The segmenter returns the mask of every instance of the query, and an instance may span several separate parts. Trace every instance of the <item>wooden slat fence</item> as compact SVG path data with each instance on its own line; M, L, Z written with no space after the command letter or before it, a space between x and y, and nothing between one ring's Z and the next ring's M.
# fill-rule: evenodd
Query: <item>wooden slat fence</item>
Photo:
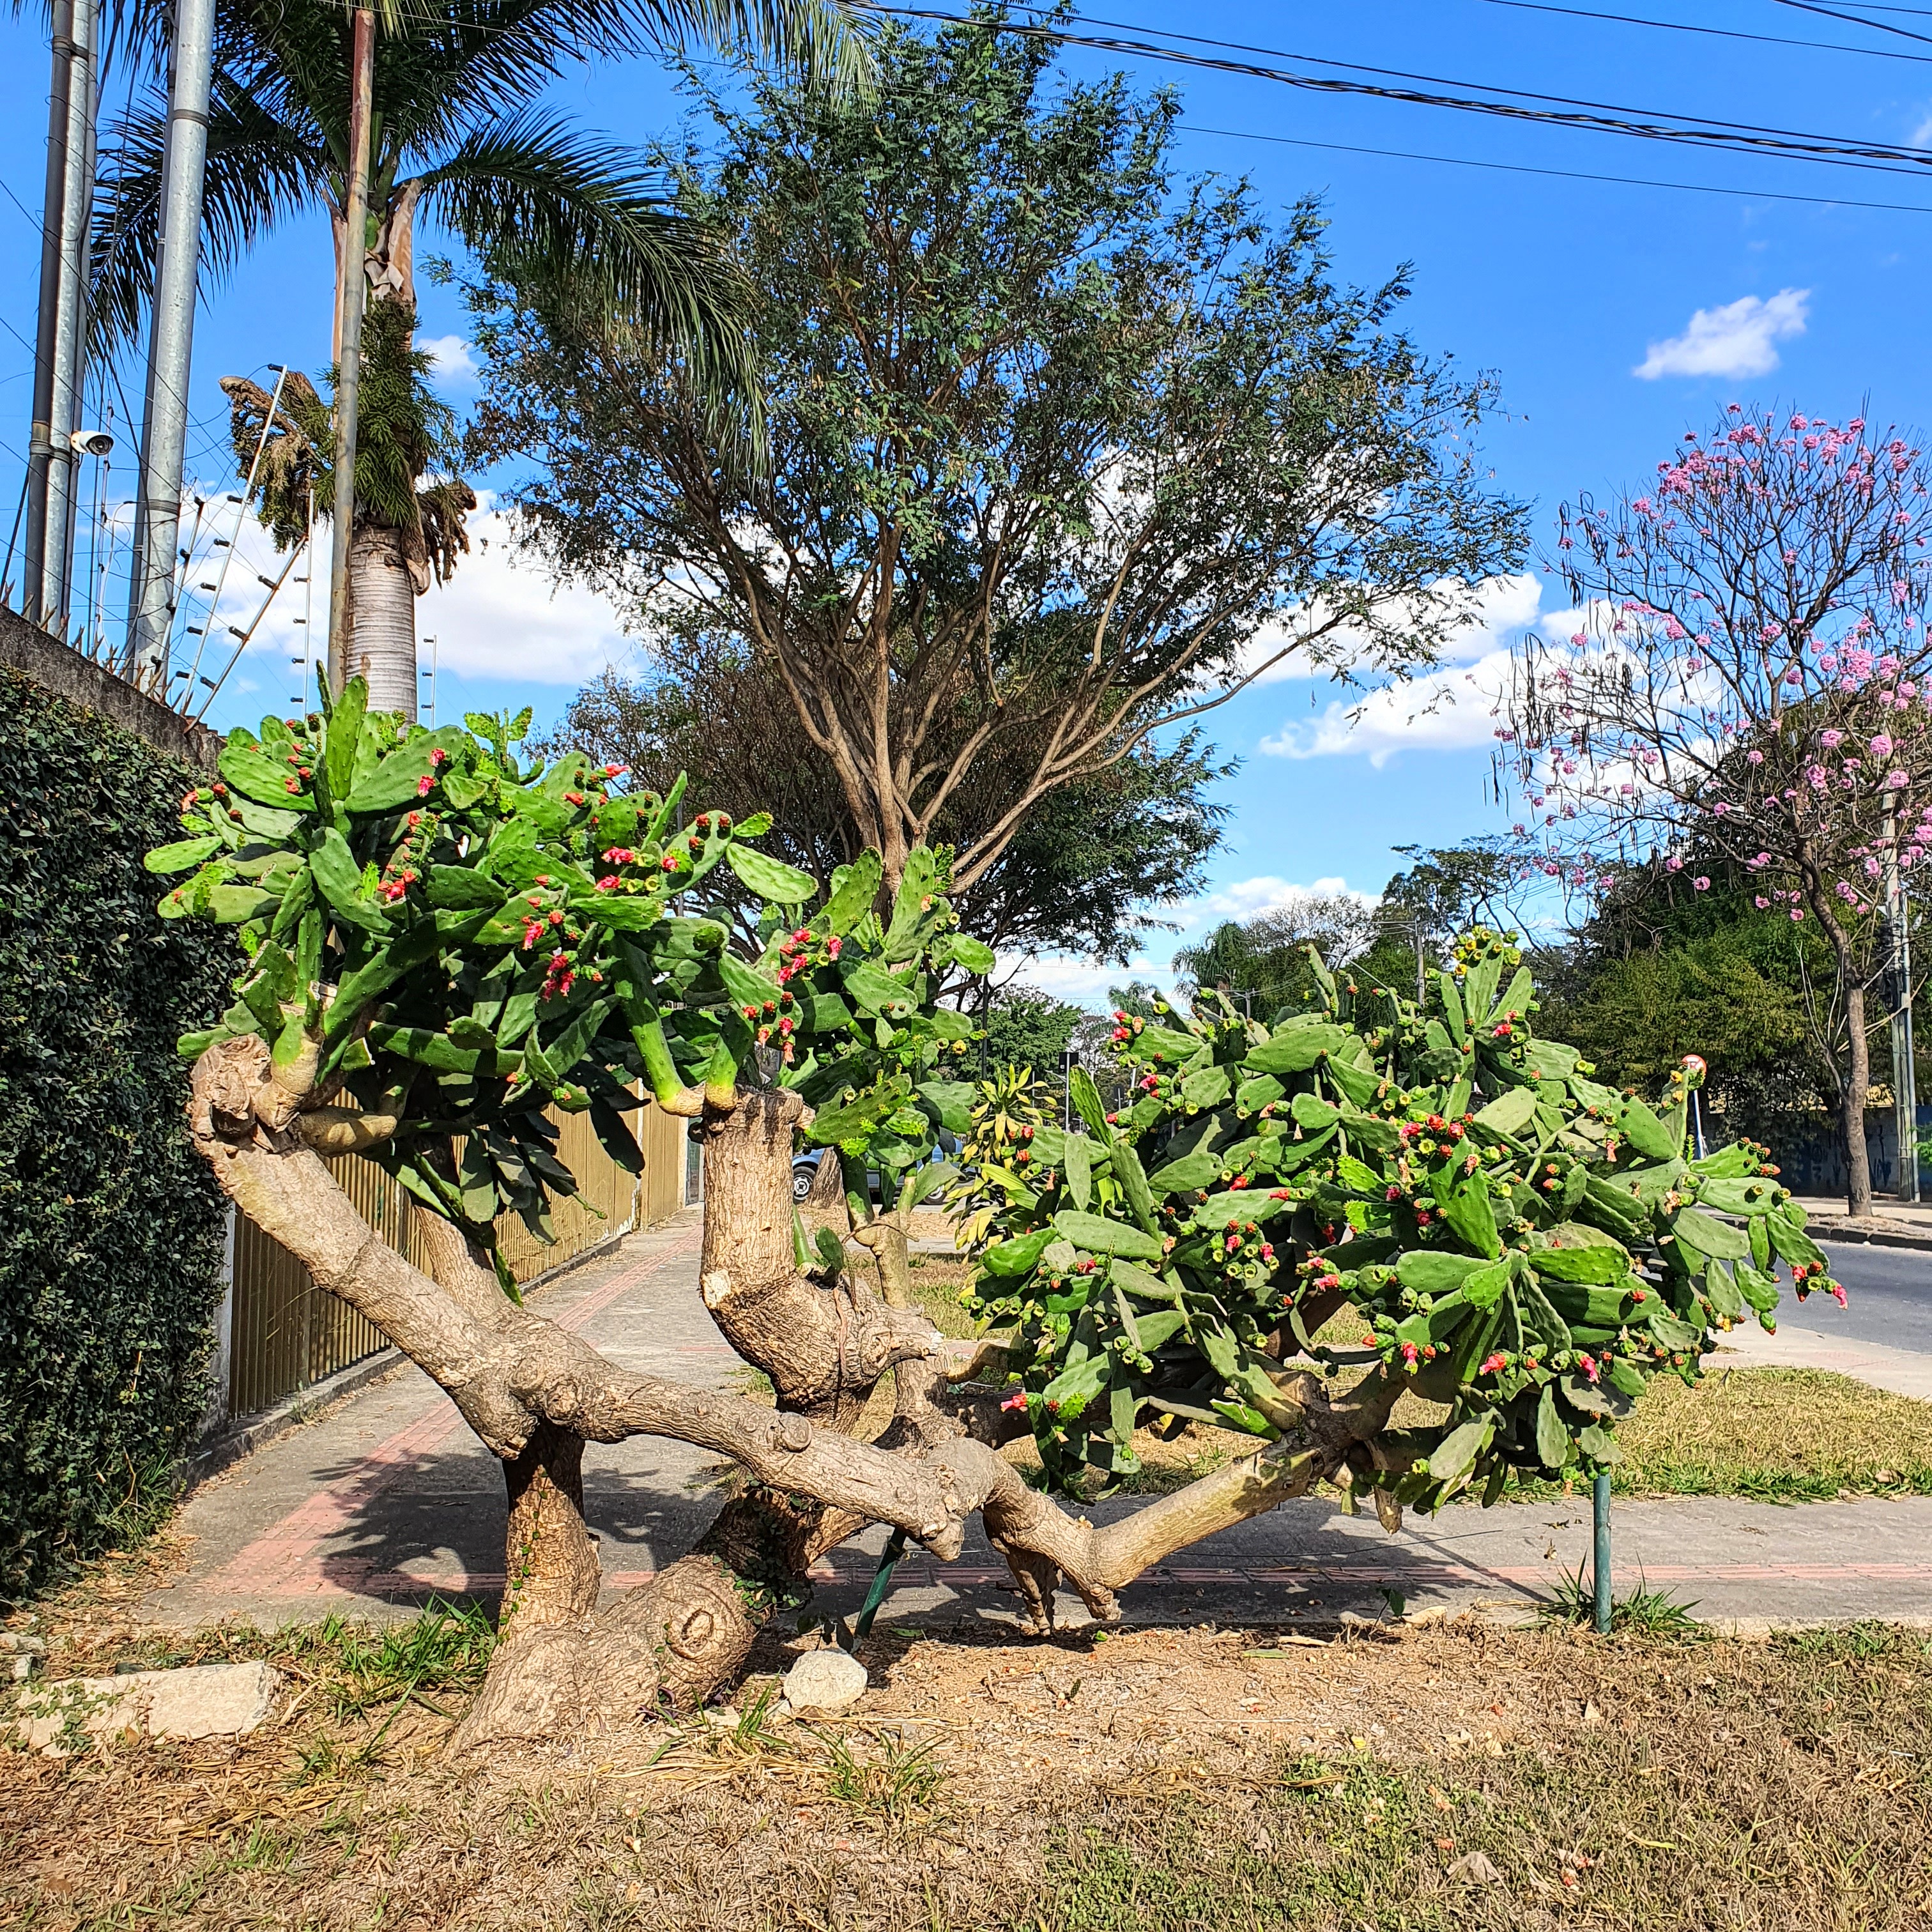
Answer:
M333 1296L316 1288L302 1264L245 1216L237 1216L233 1256L227 1414L233 1419L254 1414L388 1346L379 1329ZM556 1114L559 1156L578 1179L583 1197L553 1205L555 1245L540 1244L513 1214L498 1223L501 1249L516 1280L526 1285L634 1227L664 1220L683 1203L686 1184L686 1123L646 1104L633 1119L644 1157L643 1177L634 1179L605 1155L586 1115ZM332 1172L366 1221L409 1259L419 1262L411 1204L400 1186L372 1162L351 1155L330 1162Z

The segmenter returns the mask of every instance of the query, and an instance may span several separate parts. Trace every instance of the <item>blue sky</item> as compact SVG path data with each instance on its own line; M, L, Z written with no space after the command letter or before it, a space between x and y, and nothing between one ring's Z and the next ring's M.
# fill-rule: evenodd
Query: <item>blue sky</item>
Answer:
M1322 194L1339 274L1366 283L1412 262L1415 292L1403 323L1424 345L1498 375L1504 407L1484 439L1498 482L1534 504L1540 535L1562 499L1641 480L1677 436L1736 397L1924 425L1931 416L1923 318L1932 289L1932 180L1729 154L1287 88L1257 80L1072 50L1070 74L1119 66L1182 94L1186 167L1247 174L1267 204ZM1429 75L1926 148L1932 164L1932 44L1865 31L1771 0L1635 1L1630 10L1719 29L1878 49L1876 58L1627 26L1496 0L1386 0L1372 8L1243 4L1241 0L1091 0L1090 13L1115 22ZM1492 721L1479 694L1496 652L1562 601L1536 568L1490 587L1447 686L1464 700L1418 718L1410 696L1379 699L1352 728L1332 687L1292 677L1252 688L1209 721L1216 743L1244 761L1225 793L1234 814L1208 893L1169 912L1187 933L1318 880L1375 891L1396 866L1396 844L1443 844L1498 825L1484 795ZM556 716L583 676L632 647L594 596L514 568L500 528L484 519L485 548L422 608L422 631L439 638L441 715L530 702L542 720ZM217 377L282 361L313 372L328 358L329 243L319 221L274 237L204 304L197 332L190 466L212 490L231 489ZM1 26L14 54L0 72L0 175L14 200L0 203L0 454L17 479L28 412L46 59L35 28L18 19ZM640 141L674 124L681 105L661 70L644 62L574 70L554 90L553 103L593 127ZM212 708L224 726L286 705L295 599L289 592ZM447 349L446 393L460 406L470 393L460 311L446 291L424 288L422 332ZM1108 976L1083 961L1040 962L1030 976L1072 997L1092 998ZM1510 167L1631 177L1746 191L1702 194L1508 171ZM1772 199L1784 194L1912 205L1924 214ZM129 436L106 478L110 498L131 481ZM1900 8L1874 16L1932 34L1932 19ZM1365 147L1507 166L1479 167L1348 151ZM1163 968L1177 938L1153 943L1141 970ZM238 593L224 599L224 623L254 608Z

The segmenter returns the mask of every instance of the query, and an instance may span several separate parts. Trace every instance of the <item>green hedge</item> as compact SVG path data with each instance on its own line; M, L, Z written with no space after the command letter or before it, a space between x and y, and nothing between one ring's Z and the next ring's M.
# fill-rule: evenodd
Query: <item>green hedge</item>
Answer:
M223 1240L223 1202L183 1125L187 1078L174 1042L224 1006L233 965L226 938L188 922L164 924L153 910L161 885L141 868L144 851L174 836L187 769L122 729L0 665L0 1594L17 1594L44 1583L69 1560L112 1543L194 1433L206 1404L206 1370Z

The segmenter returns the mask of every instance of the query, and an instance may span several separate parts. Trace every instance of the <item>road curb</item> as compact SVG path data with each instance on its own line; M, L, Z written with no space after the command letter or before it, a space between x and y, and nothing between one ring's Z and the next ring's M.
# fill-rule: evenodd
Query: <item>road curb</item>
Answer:
M1817 1242L1891 1247L1932 1252L1932 1234L1897 1226L1875 1226L1862 1220L1846 1219L1836 1221L1808 1220L1805 1232Z

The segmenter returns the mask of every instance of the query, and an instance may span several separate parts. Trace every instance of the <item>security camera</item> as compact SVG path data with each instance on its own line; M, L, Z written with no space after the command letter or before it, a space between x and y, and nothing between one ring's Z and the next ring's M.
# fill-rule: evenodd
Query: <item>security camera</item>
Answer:
M98 428L83 428L72 431L70 439L70 445L75 453L87 456L105 457L114 447L114 438L110 432Z

